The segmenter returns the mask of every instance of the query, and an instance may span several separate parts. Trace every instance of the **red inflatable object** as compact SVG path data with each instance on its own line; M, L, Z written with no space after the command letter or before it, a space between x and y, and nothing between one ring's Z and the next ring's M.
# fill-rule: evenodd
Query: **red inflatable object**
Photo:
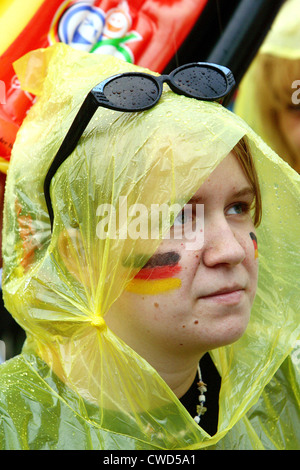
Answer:
M32 104L35 97L21 90L13 68L13 62L31 50L48 47L56 42L64 42L75 48L93 53L113 54L127 61L161 72L176 52L193 27L208 0L179 0L175 1L165 0L97 0L93 1L65 0L54 0L50 2L45 0L23 30L0 58L0 82L2 86L0 90L0 171L5 171L5 163L9 161L11 151L18 129Z

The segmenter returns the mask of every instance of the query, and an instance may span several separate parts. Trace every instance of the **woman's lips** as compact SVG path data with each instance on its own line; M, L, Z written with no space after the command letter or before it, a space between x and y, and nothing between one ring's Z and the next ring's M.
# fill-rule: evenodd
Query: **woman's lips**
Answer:
M199 299L201 300L219 303L232 304L236 304L240 302L244 294L245 289L241 287L231 287L233 288L228 288L222 289L210 294L205 296L201 296Z

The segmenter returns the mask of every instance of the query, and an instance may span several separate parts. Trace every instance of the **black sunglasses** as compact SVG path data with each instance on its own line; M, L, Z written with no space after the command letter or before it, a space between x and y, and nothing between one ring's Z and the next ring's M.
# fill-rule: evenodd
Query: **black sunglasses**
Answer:
M226 67L209 63L199 62L187 64L177 68L169 75L156 76L145 73L133 72L123 73L110 77L96 85L87 95L55 156L44 181L44 192L52 230L53 224L53 210L50 195L50 187L51 181L58 168L74 150L85 129L99 106L106 108L123 112L134 112L147 110L156 105L162 94L164 81L168 84L173 92L204 101L216 101L221 102L232 90L235 85L235 81L232 72Z

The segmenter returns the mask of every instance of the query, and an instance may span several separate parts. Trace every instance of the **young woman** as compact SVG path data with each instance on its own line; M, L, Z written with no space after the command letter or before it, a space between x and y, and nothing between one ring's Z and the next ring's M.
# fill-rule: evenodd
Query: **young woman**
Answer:
M208 83L206 65L202 76L192 66L196 87L192 90L185 77L181 83L167 77L161 97L150 87L162 80L154 74L110 57L79 53L62 44L45 51L35 51L15 64L22 86L39 97L23 125L16 142L6 190L4 242L4 295L7 308L26 331L27 341L21 354L0 367L1 448L62 449L176 449L227 448L231 449L294 448L299 446L298 423L291 424L288 409L277 412L278 395L284 393L291 409L296 408L295 365L292 361L282 390L274 389L272 382L281 363L288 357L300 334L297 316L299 265L297 246L299 229L299 176L264 144L241 120L217 103L205 101L194 95ZM142 72L142 84L126 72ZM102 101L106 85L111 90L106 102ZM127 91L134 99L122 103ZM158 98L147 110L145 101Z

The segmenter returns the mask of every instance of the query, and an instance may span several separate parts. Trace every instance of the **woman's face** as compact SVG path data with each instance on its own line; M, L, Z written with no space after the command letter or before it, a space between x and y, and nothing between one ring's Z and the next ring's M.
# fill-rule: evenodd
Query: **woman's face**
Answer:
M108 326L128 344L151 363L152 357L165 357L166 354L199 355L211 349L234 342L244 333L248 323L257 285L258 265L254 228L249 208L253 201L253 191L235 156L231 153L219 165L196 193L190 202L195 213L197 204L204 204L204 242L195 243L193 247L184 240L176 240L174 236L163 240L157 251L138 275L142 280L134 279L120 297L106 317ZM138 280L140 286L135 290L135 284ZM179 215L176 224L182 221Z

